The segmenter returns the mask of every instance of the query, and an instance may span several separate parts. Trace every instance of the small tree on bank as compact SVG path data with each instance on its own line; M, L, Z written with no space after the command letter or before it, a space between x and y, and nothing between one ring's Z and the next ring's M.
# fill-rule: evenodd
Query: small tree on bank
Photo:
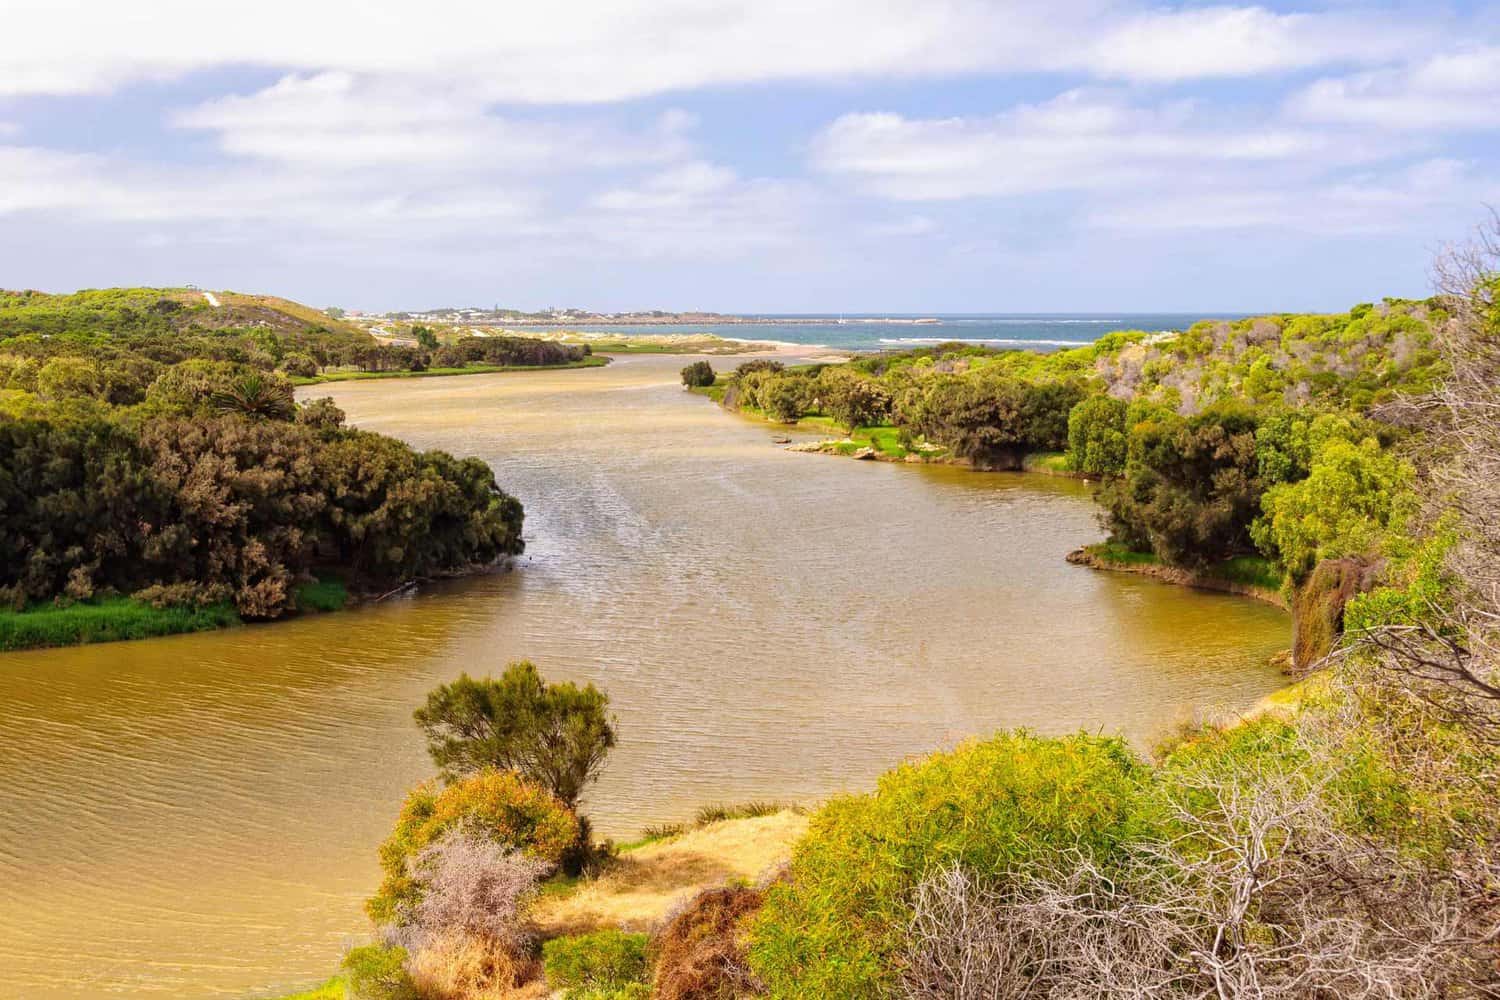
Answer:
M684 385L689 388L712 386L716 379L716 374L708 361L704 360L699 360L688 365L681 370L681 378Z
M426 704L415 712L416 721L427 736L430 755L448 780L489 768L514 771L543 786L574 811L586 785L596 779L608 753L616 743L614 721L608 711L608 696L590 684L580 687L570 682L547 684L529 660L510 664L500 678L472 679L465 673L454 683L441 686L429 693Z

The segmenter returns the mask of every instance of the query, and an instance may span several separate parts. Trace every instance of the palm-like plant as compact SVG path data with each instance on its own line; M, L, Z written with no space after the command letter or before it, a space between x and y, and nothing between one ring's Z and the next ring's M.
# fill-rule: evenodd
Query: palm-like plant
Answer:
M268 378L258 373L249 373L233 380L224 388L214 393L212 399L213 407L221 412L234 412L273 419L288 419L296 410L290 385L278 379Z

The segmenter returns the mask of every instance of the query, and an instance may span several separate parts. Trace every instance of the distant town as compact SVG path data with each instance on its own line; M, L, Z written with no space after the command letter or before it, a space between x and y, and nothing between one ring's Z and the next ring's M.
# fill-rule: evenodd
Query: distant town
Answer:
M680 312L653 310L607 313L574 308L551 308L534 312L496 307L489 309L470 307L445 307L413 312L397 311L379 313L350 310L340 313L352 319L444 324L562 327L609 325L784 325L788 324L833 325L868 323L926 325L939 323L937 318L886 317L882 318L830 316L749 316L697 311Z

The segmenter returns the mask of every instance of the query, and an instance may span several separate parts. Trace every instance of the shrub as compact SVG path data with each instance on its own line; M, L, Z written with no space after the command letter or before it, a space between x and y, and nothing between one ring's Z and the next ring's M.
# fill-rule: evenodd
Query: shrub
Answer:
M1149 772L1120 740L1081 735L1051 740L1016 731L903 766L883 776L874 794L836 798L815 815L808 833L795 849L786 883L772 886L752 930L751 966L774 997L834 996L851 999L882 996L894 985L894 967L910 919L912 894L926 874L957 863L994 879L1073 856L1088 857L1107 867L1127 843L1153 829L1157 810L1148 795Z
M288 376L304 378L312 378L317 376L319 369L316 360L307 354L296 352L285 354L279 365L280 370Z
M681 369L681 378L684 385L690 388L712 386L716 379L716 375L708 360L698 360Z
M770 419L783 423L795 423L807 412L811 405L810 380L803 376L786 373L770 375L761 381L755 397L760 407Z
M646 973L646 953L647 935L611 930L604 930L575 936L554 938L543 944L543 962L549 986L566 990L566 996L572 1000L588 989L617 989L643 980Z
M892 400L890 392L876 380L858 375L851 367L833 366L821 370L817 380L818 408L851 433L858 426L881 424L887 420L891 412Z
M413 861L412 872L423 888L420 901L413 910L413 925L421 938L432 939L448 931L489 938L518 953L530 943L524 926L525 911L551 867L547 862L479 838L467 831L454 830L423 849Z
M384 876L376 895L367 902L367 911L377 924L405 925L411 921L424 895L424 885L413 863L423 851L451 831L461 830L482 840L554 866L578 837L578 822L574 815L549 792L512 772L486 770L438 790L431 784L420 786L409 794L390 837L380 848L380 861Z
M745 951L749 919L759 912L764 900L763 892L745 886L705 890L671 915L653 939L651 949L654 960L652 994L655 1000L727 1000L755 991Z
M371 945L352 949L345 956L342 966L350 996L356 1000L421 1000L406 968L408 954L404 948Z
M1068 459L1070 468L1075 471L1104 476L1116 476L1124 471L1127 450L1126 421L1127 405L1122 401L1106 395L1094 395L1083 400L1070 411L1068 419Z
M430 756L448 777L459 776L487 768L515 770L549 790L569 808L575 807L586 784L595 779L616 739L606 695L590 684L581 688L571 682L546 684L532 663L523 661L509 664L500 678L473 679L463 673L457 681L434 689L413 716L427 736Z

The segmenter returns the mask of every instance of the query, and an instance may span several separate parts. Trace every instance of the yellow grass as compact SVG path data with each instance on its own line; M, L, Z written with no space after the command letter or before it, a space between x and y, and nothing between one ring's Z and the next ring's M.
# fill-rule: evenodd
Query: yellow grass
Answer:
M790 858L792 845L807 830L808 816L787 810L765 816L723 821L626 852L609 872L597 879L583 883L569 896L542 899L533 914L544 936L580 933L611 927L632 931L648 931L677 903L700 892L736 880L755 881Z

